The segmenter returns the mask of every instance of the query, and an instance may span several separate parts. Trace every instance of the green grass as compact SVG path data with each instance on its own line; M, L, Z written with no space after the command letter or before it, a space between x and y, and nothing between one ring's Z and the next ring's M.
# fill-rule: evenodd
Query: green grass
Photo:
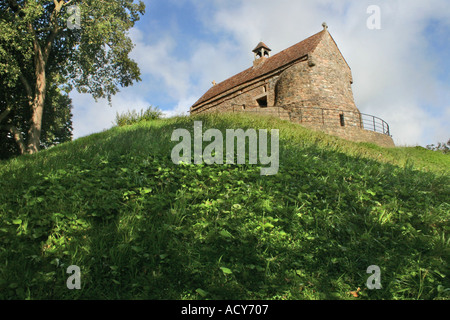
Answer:
M370 144L357 144L308 130L297 125L271 118L240 115L211 115L192 118L175 118L151 121L113 129L58 146L35 155L0 162L0 299L450 299L449 180L450 157L421 148L383 148ZM280 129L280 167L278 175L262 177L258 165L187 165L175 166L169 157L174 144L169 140L174 129L185 128L192 132L194 119L202 120L204 129L251 128ZM81 268L81 290L68 290L66 268L74 264ZM365 284L370 275L365 272L371 264L381 267L381 290L368 290ZM349 293L361 288L357 298Z

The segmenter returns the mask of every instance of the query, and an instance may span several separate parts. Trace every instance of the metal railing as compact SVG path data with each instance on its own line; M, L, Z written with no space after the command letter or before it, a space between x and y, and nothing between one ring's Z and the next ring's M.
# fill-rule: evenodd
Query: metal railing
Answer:
M366 130L381 133L387 135L391 137L389 124L380 118L370 115L361 113L361 120L362 128Z
M337 126L344 127L358 127L368 131L379 133L386 135L391 136L389 124L382 119L371 115L353 111L348 111L340 109L332 109L313 107L296 106L278 107L267 107L240 105L234 104L232 110L234 112L240 112L266 114L271 114L275 116L287 118L291 121L306 124L328 126L333 127Z

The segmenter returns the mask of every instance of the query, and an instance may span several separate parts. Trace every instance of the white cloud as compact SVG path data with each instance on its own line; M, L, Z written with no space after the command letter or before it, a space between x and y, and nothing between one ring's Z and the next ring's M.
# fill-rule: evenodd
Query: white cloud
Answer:
M139 29L131 29L130 36L136 46L130 56L138 63L142 74L146 75L150 75L155 78L162 80L167 87L167 94L176 97L185 95L188 91L189 83L189 76L187 63L172 56L176 45L175 40L168 35L164 35L159 39L157 43L147 44L145 36Z
M192 105L196 102L198 98L196 97L191 97L189 98L180 100L176 106L173 109L162 112L164 113L164 117L183 116L189 115L189 110Z
M321 30L321 22L326 21L329 26L329 30L352 69L355 82L353 88L356 103L361 111L381 117L390 122L396 144L425 144L430 138L445 140L444 136L449 135L448 124L439 121L440 113L449 112L442 110L430 110L427 106L432 105L437 96L450 89L448 83L444 88L436 78L435 71L439 68L433 60L428 58L427 37L425 29L430 19L434 19L448 26L450 14L446 0L434 0L425 3L419 0L405 1L340 1L322 0L318 1L262 0L245 0L239 6L222 3L222 7L218 9L214 20L208 23L229 31L243 48L262 40L276 53ZM381 7L381 30L368 30L366 22L369 17L367 9L372 3Z
M73 110L73 119L74 127L73 134L75 139L81 137L107 129L111 128L116 118L117 113L121 114L125 112L133 109L137 111L147 108L150 104L130 91L118 94L112 98L112 106L109 106L107 100L99 100L96 102L91 96L84 94L80 94L73 92L71 95L72 100L75 107Z
M322 29L321 23L327 21L331 33L352 69L354 80L353 90L356 102L361 112L373 114L389 122L396 143L403 145L425 144L449 139L450 133L442 116L450 114L448 99L444 99L444 93L450 91L449 84L438 80L436 74L442 67L436 60L429 58L428 38L425 30L431 18L439 23L447 36L450 25L450 11L446 0L432 0L425 2L417 0L378 1L286 0L217 0L206 3L202 1L186 0L182 4L191 3L192 11L185 14L198 14L204 25L205 31L210 37L195 34L190 37L190 44L182 56L179 51L183 46L185 39L177 37L170 26L163 34L145 34L139 27L131 30L130 35L136 46L131 56L138 62L145 81L123 91L113 98L114 109L110 108L105 101L96 106L90 98L74 95L74 128L81 136L107 128L114 119L116 111L155 105L171 100L170 106L163 108L167 116L185 113L194 102L209 89L213 80L220 82L252 65L252 50L259 41L264 41L276 53L308 37ZM369 30L366 25L367 17L367 7L372 4L381 6L381 30ZM141 20L140 24L156 22L145 22L152 9Z

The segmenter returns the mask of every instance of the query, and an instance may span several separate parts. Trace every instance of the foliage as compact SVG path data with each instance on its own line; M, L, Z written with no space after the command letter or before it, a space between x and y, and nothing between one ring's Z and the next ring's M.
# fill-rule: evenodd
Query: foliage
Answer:
M36 155L28 155L0 163L0 191L0 212L0 299L450 299L449 265L450 259L449 158L441 154L415 148L381 148L373 145L353 143L312 131L281 120L239 115L210 115L194 118L174 118L140 123L130 126L119 127L46 150ZM203 121L204 129L211 128L280 128L280 172L275 176L261 177L259 165L174 165L169 156L174 144L170 140L173 130L179 128L191 130L195 119ZM365 285L369 275L365 271L369 265L380 265L382 290L368 290ZM68 290L66 267L76 265L81 268L82 290Z
M49 84L49 87L45 104L42 127L42 132L40 142L40 147L44 149L72 140L72 102L68 95L61 90L55 84ZM18 98L17 103L2 123L7 124L14 125L20 132L24 141L27 141L31 113L26 100ZM0 159L7 159L13 156L17 156L21 154L19 147L9 130L5 130L0 127ZM0 114L6 110L6 103L2 103L3 100L0 97ZM21 90L20 85L14 90ZM2 94L8 94L4 90ZM19 93L17 96L24 96Z
M117 113L116 116L115 125L120 126L135 124L143 121L147 121L156 120L161 118L163 114L161 110L156 107L149 106L146 110L143 109L138 112L135 110L128 111L121 114Z
M45 101L51 84L70 92L74 88L79 92L91 94L95 99L106 98L111 102L111 97L119 91L119 87L126 87L132 85L134 81L140 81L140 71L136 62L129 57L133 44L128 34L129 29L133 27L145 10L145 5L140 0L137 4L132 0L89 1L75 0L68 1L62 0L49 1L45 0L28 1L20 0L0 1L0 75L5 98L0 96L0 108L2 112L15 109L17 113L30 115L28 119L21 121L19 127L8 124L6 129L11 132L23 153L34 153L38 151L40 144L46 144L41 139L42 121L45 110ZM79 9L80 17L80 28L69 28L68 23L75 14L68 9L73 6ZM21 131L28 126L28 135ZM0 121L4 117L4 113L0 113ZM21 112L24 107L30 110Z
M438 151L443 153L446 154L450 154L450 138L447 143L443 142L444 143L438 143L437 145L431 144L432 145L427 145L427 149L434 151Z

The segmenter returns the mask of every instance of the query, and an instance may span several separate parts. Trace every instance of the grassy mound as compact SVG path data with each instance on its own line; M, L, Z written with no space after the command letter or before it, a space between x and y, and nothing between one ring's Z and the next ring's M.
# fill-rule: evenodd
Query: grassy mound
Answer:
M386 149L369 144L349 142L276 119L238 115L211 115L192 118L174 118L115 128L67 143L32 156L23 156L0 164L0 299L446 299L450 298L449 262L450 258L449 221L450 157L420 148L400 148ZM203 128L280 129L280 166L278 175L261 177L259 165L173 165L170 156L175 143L170 141L172 132L180 127L192 131L194 119L203 121ZM368 290L366 283L370 275L366 271L370 265L380 266L382 290ZM81 290L69 290L66 285L70 264L81 268Z

